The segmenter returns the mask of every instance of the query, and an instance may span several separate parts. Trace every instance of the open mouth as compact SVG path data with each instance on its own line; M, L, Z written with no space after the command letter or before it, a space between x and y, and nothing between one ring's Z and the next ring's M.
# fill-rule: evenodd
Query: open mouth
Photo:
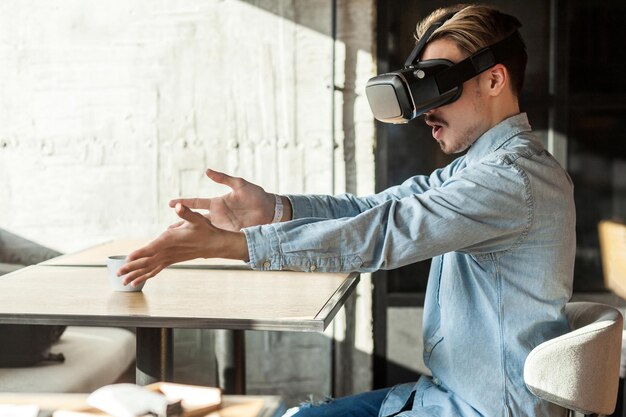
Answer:
M428 126L432 128L432 135L435 140L440 140L443 133L444 127L447 127L447 123L442 119L435 115L429 114L425 116L425 122Z
M437 140L439 140L443 132L444 125L438 122L428 121L427 120L427 125L432 128L432 136Z

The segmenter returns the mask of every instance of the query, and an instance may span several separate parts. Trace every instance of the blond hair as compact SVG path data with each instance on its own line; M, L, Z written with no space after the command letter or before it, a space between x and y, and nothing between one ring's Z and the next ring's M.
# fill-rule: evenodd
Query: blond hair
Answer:
M505 38L522 26L518 19L488 6L473 4L469 5L461 4L454 6L437 9L417 24L415 35L417 42L432 24L440 20L447 14L457 12L433 32L428 41L444 38L452 40L468 56ZM506 60L502 64L507 68L511 81L511 87L514 94L519 95L523 85L527 59L526 51Z

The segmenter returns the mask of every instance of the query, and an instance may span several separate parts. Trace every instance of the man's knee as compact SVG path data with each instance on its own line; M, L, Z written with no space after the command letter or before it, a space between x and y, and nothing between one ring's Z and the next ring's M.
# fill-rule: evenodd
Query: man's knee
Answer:
M321 401L308 401L295 408L290 409L283 417L377 417L382 403L389 389L381 390L367 392L351 396L334 399L328 398Z
M328 405L333 402L333 398L327 398L320 401L315 401L311 399L302 403L298 407L294 407L288 410L282 417L314 417L331 416L336 414L328 412Z

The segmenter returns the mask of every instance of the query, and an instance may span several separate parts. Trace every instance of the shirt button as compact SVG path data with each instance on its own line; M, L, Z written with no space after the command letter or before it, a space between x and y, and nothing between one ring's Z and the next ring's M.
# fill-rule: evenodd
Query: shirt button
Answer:
M428 354L429 353L432 351L432 345L428 344L425 346L425 350Z
M265 268L269 268L271 264L270 263L269 261L265 261L263 265Z
M317 269L315 265L311 265L310 267L310 271L313 272Z
M434 384L438 386L439 384L440 386L440 380L438 378L434 378L433 381Z

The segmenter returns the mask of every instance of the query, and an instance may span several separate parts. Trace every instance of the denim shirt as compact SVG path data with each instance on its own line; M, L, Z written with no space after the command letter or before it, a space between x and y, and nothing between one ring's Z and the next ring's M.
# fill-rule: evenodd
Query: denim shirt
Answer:
M534 396L523 383L523 364L530 351L540 343L569 331L563 308L571 296L575 246L575 214L572 183L568 175L534 137L526 116L522 113L503 121L482 135L463 156L428 176L414 176L400 185L371 196L290 196L294 221L245 228L251 266L256 269L340 272L357 271L364 272L395 268L433 257L425 298L423 330L425 363L432 372L432 377L422 376L417 383L398 385L390 391L380 411L381 417L393 414L402 409L411 393L415 392L411 409L398 414L403 417L546 416L564 416L563 410Z

